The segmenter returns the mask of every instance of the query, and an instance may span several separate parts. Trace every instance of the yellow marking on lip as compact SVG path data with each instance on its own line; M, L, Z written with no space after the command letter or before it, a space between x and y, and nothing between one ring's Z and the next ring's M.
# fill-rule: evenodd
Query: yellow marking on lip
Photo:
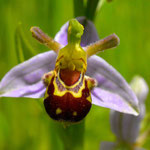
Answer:
M77 112L75 110L73 113L73 116L77 116Z
M60 96L62 96L66 94L66 92L67 92L73 95L74 97L78 98L82 96L82 91L85 87L85 80L83 77L83 81L82 85L79 90L78 93L76 93L72 91L67 90L67 89L72 88L73 88L78 85L81 81L82 79L82 75L79 80L76 84L75 84L71 86L66 86L62 80L61 82L61 80L57 75L56 71L54 71L54 78L53 83L54 87L54 91L53 95ZM58 87L56 83L56 78L57 76L60 82L66 89L65 91L59 91ZM44 96L45 100L48 96L49 98L48 90L49 84L47 88L46 87L45 98ZM48 83L51 84L51 83L52 82Z
M87 100L91 103L92 102L91 98L91 94L90 92L90 96L89 96L85 99Z
M48 88L51 83L52 79L55 75L55 71L51 71L52 75L53 76L48 76L50 77L46 80L49 82L47 86L46 91L44 97L45 100L48 96L49 98L48 89Z
M54 71L54 77L55 75L53 82L54 89L54 93L53 94L57 96L61 96L60 97L66 94L66 92L70 93L71 94L75 97L78 98L82 97L82 91L85 87L85 80L87 80L87 76L86 75L84 79L83 77L83 81L82 85L79 90L78 93L73 92L75 91L70 91L66 89L65 91L59 91L58 87L56 83L56 79L57 75L56 71ZM72 88L76 86L78 84L79 84L82 78L82 76L77 83L72 86L66 86L63 81L60 80L60 78L58 78L63 86L66 88ZM87 100L91 103L92 102L91 97L91 93L89 92L90 95L85 99ZM45 100L48 96L49 97L48 91L48 87L46 88L45 97L44 96Z
M62 113L62 110L59 108L56 109L56 114L58 115Z
M80 88L78 92L79 93L76 93L72 91L67 90L67 89L72 88L73 88L80 83L79 81L82 80L82 77L77 83L72 86L67 86L62 82L61 82L60 78L58 78L61 83L66 89L65 91L59 91L58 87L56 83L56 79L55 77L53 82L54 88L54 93L53 94L57 96L62 96L66 94L66 92L70 93L71 94L75 97L77 98L82 97L82 91L85 87L85 83L84 78L83 81L82 86Z

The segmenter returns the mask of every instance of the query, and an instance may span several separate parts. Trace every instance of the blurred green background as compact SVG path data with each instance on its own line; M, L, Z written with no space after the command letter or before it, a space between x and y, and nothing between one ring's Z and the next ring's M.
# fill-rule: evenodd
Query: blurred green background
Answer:
M150 86L150 71L149 67L150 55L150 0L115 0L111 3L105 3L95 19L95 23L99 36L102 38L114 32L119 36L121 41L119 46L114 50L109 50L102 53L100 55L116 68L125 78L129 83L134 75L138 74L144 77ZM16 49L15 40L17 27L19 22L22 22L22 24L28 44L30 44L37 53L46 51L47 49L39 44L32 38L29 30L31 26L38 26L54 38L55 35L63 24L74 16L73 11L73 0L24 0L0 0L0 74L0 80L13 66L17 65ZM42 100L29 99L23 98L0 98L0 150L55 150L63 148L58 138L51 121L46 113L42 104ZM109 121L109 109L93 106L93 107L86 119L85 144L85 150L95 150L99 149L100 143L102 141L115 141L115 136L111 133ZM150 95L146 102L147 114L150 113ZM145 148L150 149L150 143L146 142Z

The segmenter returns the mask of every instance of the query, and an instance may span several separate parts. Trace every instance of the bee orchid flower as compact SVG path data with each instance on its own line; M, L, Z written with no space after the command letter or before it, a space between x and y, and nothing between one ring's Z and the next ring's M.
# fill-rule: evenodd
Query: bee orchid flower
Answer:
M108 142L102 142L101 145L101 150L118 150L119 148L123 148L129 150L145 150L137 147L138 143L136 144L140 129L141 122L143 119L145 115L145 103L144 103L148 93L149 89L147 84L143 78L139 76L135 76L131 82L131 86L138 98L139 102L140 109L140 113L138 116L128 115L130 114L125 114L112 110L110 116L111 126L112 132L116 135L117 141L116 143Z
M28 60L12 68L3 78L0 83L0 97L20 97L39 98L44 97L44 105L48 114L55 120L71 122L77 122L83 119L89 111L92 103L96 105L109 108L118 111L135 115L138 115L138 102L134 93L123 77L110 65L103 59L95 55L97 53L106 49L116 47L119 43L119 38L114 34L111 35L101 40L99 40L96 30L92 22L83 17L76 18L78 19L73 19L66 23L56 35L54 39L51 38L45 34L42 30L37 27L32 27L31 30L33 37L37 39L40 43L44 44L53 50L39 54Z

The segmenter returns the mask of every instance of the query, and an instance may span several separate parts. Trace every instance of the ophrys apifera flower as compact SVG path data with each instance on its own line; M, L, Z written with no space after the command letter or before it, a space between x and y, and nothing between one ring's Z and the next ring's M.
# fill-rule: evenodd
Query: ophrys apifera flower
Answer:
M34 37L42 43L46 45L54 51L46 52L36 56L15 67L5 75L0 84L0 96L9 97L24 97L37 98L44 97L44 103L46 110L51 117L56 120L59 120L75 122L82 120L88 113L91 107L91 103L116 110L122 112L137 115L138 113L138 102L136 96L122 76L111 66L101 58L95 55L97 52L117 46L119 42L119 38L114 34L102 40L99 40L93 23L87 20L83 17L78 18L79 22L74 19L64 25L56 36L54 40L43 33L39 28L35 27L31 28ZM79 23L80 21L84 26L84 27Z
M141 123L145 115L145 102L149 89L147 84L143 78L139 76L135 76L131 82L131 86L134 91L136 94L139 101L140 114L138 116L128 115L130 114L125 114L112 110L110 116L111 126L112 132L116 135L116 139L117 139L116 143L108 142L102 142L101 145L101 150L106 150L104 149L111 150L118 150L122 148L123 148L126 150L145 150L141 148L138 148L138 144L137 141L139 134Z

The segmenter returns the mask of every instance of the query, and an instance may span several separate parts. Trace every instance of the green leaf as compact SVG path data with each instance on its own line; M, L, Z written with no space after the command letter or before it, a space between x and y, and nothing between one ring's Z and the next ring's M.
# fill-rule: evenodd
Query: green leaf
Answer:
M18 63L21 63L37 54L37 52L33 49L28 40L26 35L25 34L23 30L22 25L23 24L19 23L16 29L15 36L15 48L17 57Z
M85 15L89 20L94 21L96 15L98 11L99 11L106 0L87 0L87 7L85 13Z
M83 16L84 16L85 13L84 0L74 0L74 17Z
M86 17L90 20L93 21L95 17L96 11L97 5L98 7L99 0L88 0L87 3L86 13Z

